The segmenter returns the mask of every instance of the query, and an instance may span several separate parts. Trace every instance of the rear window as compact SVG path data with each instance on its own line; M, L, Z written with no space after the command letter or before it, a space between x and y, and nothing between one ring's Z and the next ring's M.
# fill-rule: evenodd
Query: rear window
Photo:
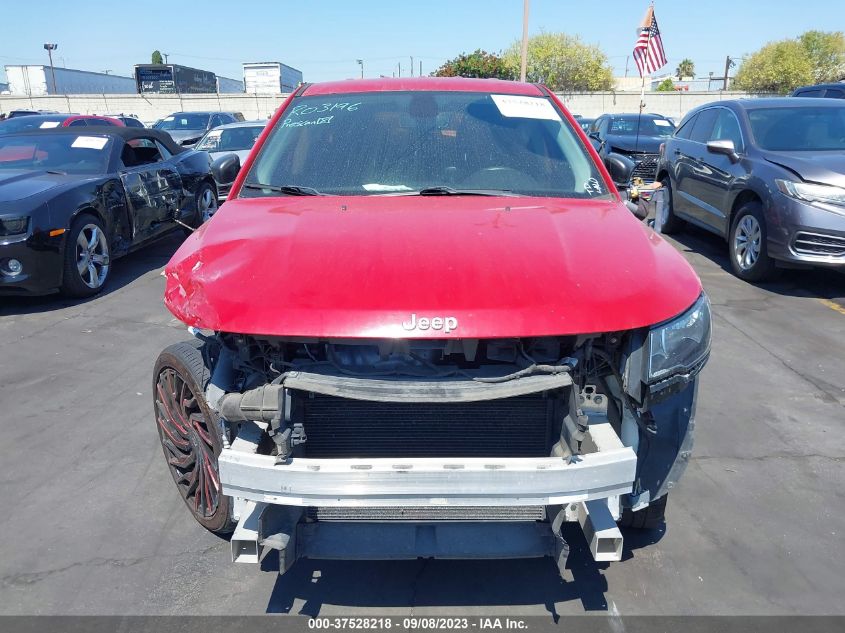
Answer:
M632 117L628 118L616 118L611 120L610 127L607 134L627 136L635 136L638 134L644 136L653 136L666 137L671 136L675 129L673 123L667 119L646 117Z
M60 127L61 125L68 117L67 115L47 116L31 115L33 116L21 116L13 118L0 122L0 134L9 134L34 129L44 129Z
M106 173L112 140L106 136L64 134L36 135L0 136L0 170L32 170L55 171L71 174L101 174Z
M803 106L776 108L757 108L749 110L747 114L754 139L757 145L764 150L779 151L806 151L845 150L845 104L841 107L825 107Z
M207 128L209 121L210 115L204 114L177 113L166 117L156 124L156 129L171 131L186 130L203 130Z
M258 155L245 181L249 185L291 186L308 187L327 194L358 195L411 194L430 187L509 192L533 196L597 198L611 196L579 136L548 98L461 92L386 92L297 98L280 119ZM244 188L241 196L274 195L271 189Z
M251 149L260 134L263 130L263 126L255 126L253 127L245 126L232 128L216 129L208 132L194 148L194 149L212 152L238 151Z

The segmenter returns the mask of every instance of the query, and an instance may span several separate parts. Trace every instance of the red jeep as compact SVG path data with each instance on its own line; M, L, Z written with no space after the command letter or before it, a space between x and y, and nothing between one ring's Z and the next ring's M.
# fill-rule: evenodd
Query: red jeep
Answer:
M166 306L196 337L162 351L153 374L155 416L167 462L180 493L198 521L213 532L232 532L233 560L256 563L265 548L279 549L282 573L299 557L323 558L510 557L554 556L562 569L568 549L559 529L564 521L580 522L596 560L620 560L623 547L619 525L652 529L663 521L667 492L681 476L690 454L698 375L710 352L710 308L698 277L674 248L631 216L580 127L551 92L542 86L494 80L421 78L349 81L302 86L282 105L241 169L236 155L216 161L217 181L236 180L227 203L183 244L166 267Z

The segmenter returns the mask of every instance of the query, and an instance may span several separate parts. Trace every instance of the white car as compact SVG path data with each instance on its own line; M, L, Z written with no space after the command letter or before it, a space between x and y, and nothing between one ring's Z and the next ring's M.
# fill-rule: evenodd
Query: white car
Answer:
M219 126L207 132L193 148L197 150L208 152L213 161L227 154L237 154L242 165L249 154L254 144L266 125L267 120L257 120L231 123ZM225 200L233 182L223 183L218 182L218 195L221 202Z

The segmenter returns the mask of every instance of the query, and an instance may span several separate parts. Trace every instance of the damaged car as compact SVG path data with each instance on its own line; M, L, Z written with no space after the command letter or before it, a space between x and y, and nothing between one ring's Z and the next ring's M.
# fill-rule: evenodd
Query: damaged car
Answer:
M698 376L710 353L711 308L697 276L676 249L631 216L584 133L551 91L538 85L482 79L420 78L302 85L279 109L242 167L232 160L226 168L238 174L225 206L183 243L166 267L165 305L194 336L161 352L152 375L154 416L167 465L188 510L207 530L231 535L232 561L256 563L266 550L278 549L281 573L300 558L386 559L552 557L563 571L569 549L560 527L568 521L581 525L596 561L622 560L622 527L653 528L662 525L667 498L691 455Z
M178 146L164 133L145 129L100 126L81 130L73 127L53 130L35 130L0 136L0 294L46 294L59 291L67 296L84 297L96 294L106 286L115 259L143 247L181 225L192 229L210 216L217 209L217 192L208 155Z

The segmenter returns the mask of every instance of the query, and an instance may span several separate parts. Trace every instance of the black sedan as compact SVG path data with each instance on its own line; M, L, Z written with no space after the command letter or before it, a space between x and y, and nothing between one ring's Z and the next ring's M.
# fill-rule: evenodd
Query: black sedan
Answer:
M727 238L733 272L742 279L759 282L775 273L778 266L824 265L845 268L845 102L836 99L776 98L720 101L696 108L687 114L674 136L665 143L658 169L658 177L670 190L668 216L663 224L663 232L676 231L684 220Z
M217 209L217 194L208 154L179 147L167 134L148 129L94 127L83 129L44 130L0 136L0 294L44 294L59 290L69 296L88 296L99 292L107 281L113 260L184 224L198 226Z
M648 113L638 114L625 114L606 114L597 118L590 127L589 136L598 153L606 162L609 155L621 155L633 163L631 177L637 177L648 183L653 182L655 178L659 145L671 136L675 128L671 120L660 115ZM624 187L629 183L616 181L617 186ZM616 180L615 170L610 171Z

